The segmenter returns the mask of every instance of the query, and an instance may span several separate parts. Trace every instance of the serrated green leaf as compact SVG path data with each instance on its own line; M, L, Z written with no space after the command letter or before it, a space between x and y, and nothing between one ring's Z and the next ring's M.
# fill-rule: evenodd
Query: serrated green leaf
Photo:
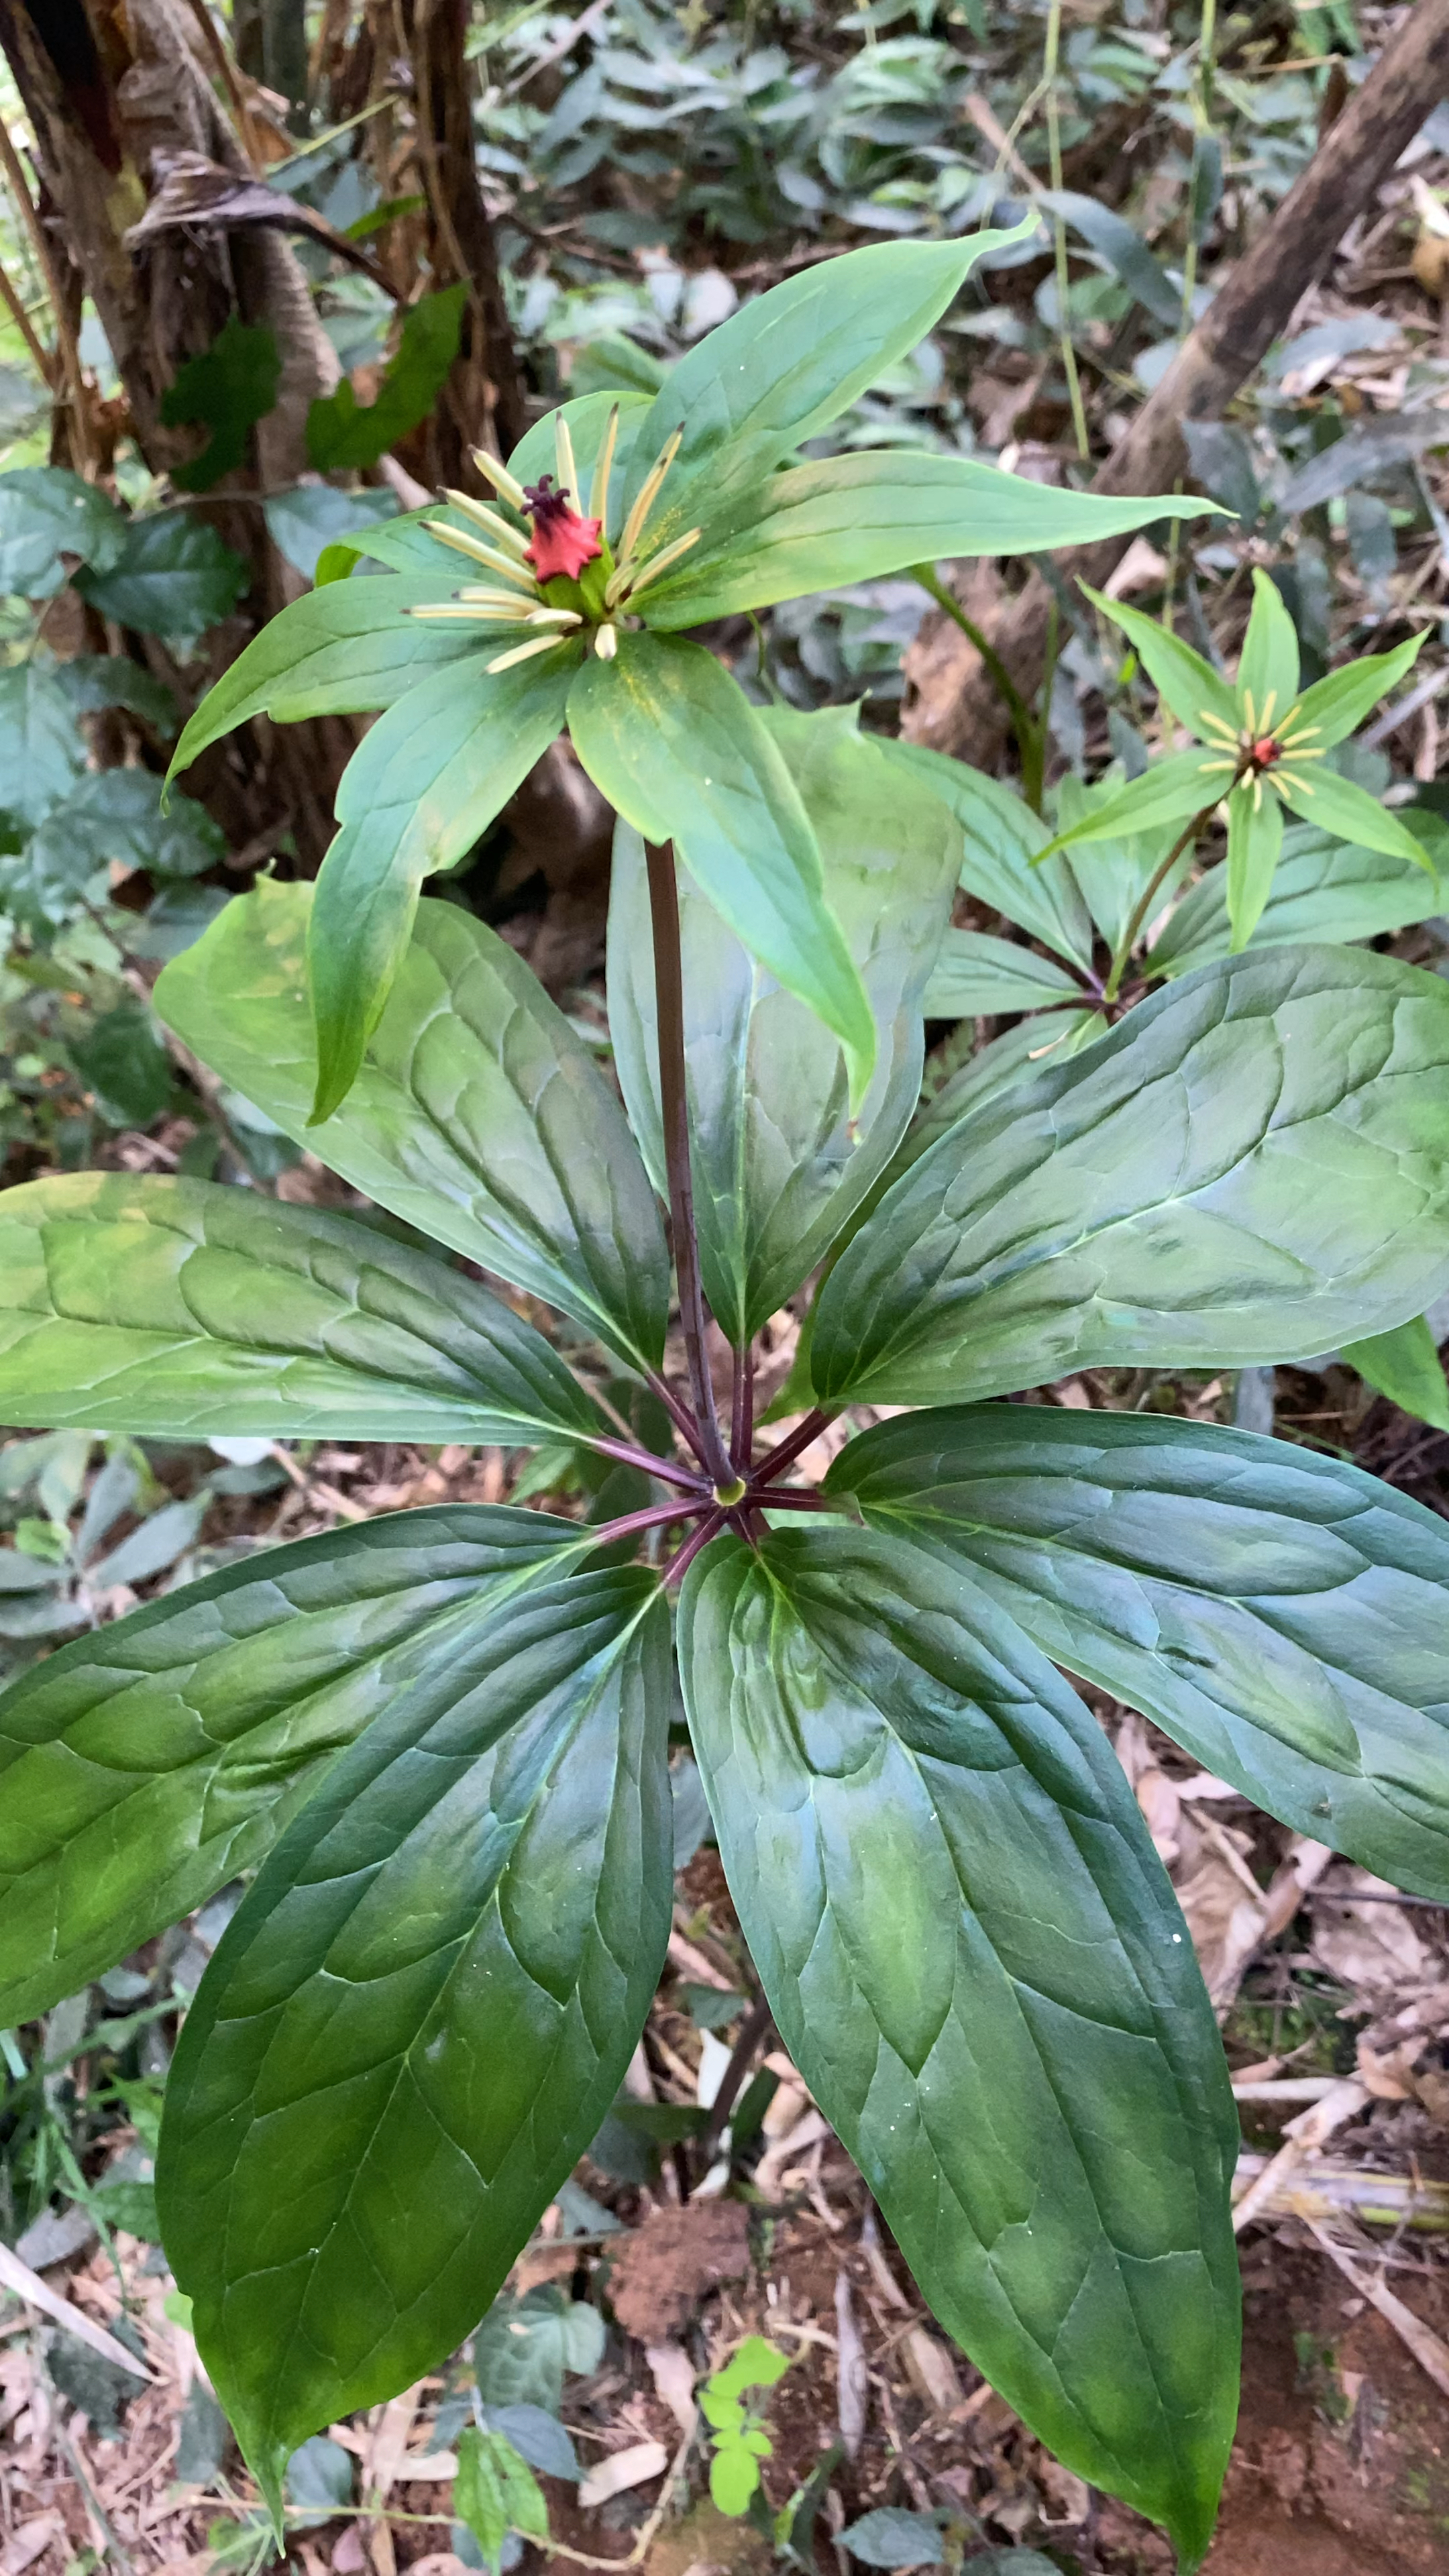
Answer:
M1449 1578L1449 1533L1440 1517L1345 1462L1272 1439L1158 1415L1074 1414L1048 1407L985 1406L936 1411L875 1426L833 1461L826 1490L854 1496L867 1522L963 1563L1049 1657L1148 1715L1205 1766L1300 1832L1327 1843L1401 1885L1439 1896L1449 1893L1449 1657L1442 1607Z
M190 463L170 468L170 480L178 489L194 493L206 492L245 462L251 429L276 406L283 368L275 334L269 324L248 325L233 311L208 350L186 361L162 396L159 415L164 425L204 425L213 433L203 451Z
M16 817L22 824L38 825L55 802L69 793L86 768L87 748L70 699L56 669L38 658L0 669L0 775L4 781L0 814Z
M455 1639L523 1585L556 1579L560 1557L579 1545L576 1526L531 1512L476 1506L398 1513L275 1549L173 1592L53 1654L0 1694L0 2013L13 2025L44 2012L260 1860L340 1750L389 1707L399 1686L455 1651Z
M676 851L722 918L750 952L841 1039L849 1061L851 1108L858 1111L875 1065L876 1031L864 985L824 894L820 848L783 756L736 683L705 648L661 637L625 633L614 662L587 660L568 694L568 727L580 760L618 813L650 843L674 842Z
M642 593L639 607L651 627L673 629L815 592L848 586L942 558L1013 555L1094 542L1162 520L1196 516L1213 505L1188 495L1153 500L1076 493L1004 472L979 460L883 449L860 452L797 467L741 493L729 510L706 518L702 540L673 572ZM657 535L662 546L682 509L660 517ZM658 401L667 405L674 381Z
M813 1266L889 1161L918 1094L922 1056L921 987L947 915L959 861L960 831L931 789L895 758L896 746L858 732L853 709L809 717L772 709L761 718L800 792L822 854L826 898L864 982L882 1044L859 1118L849 1121L847 1068L842 1047L817 1016L760 970L687 873L679 871L685 1017L685 1050L702 1273L711 1310L732 1342L746 1342ZM609 928L609 1008L615 1063L631 1119L658 1190L665 1189L648 893L641 840L623 825L616 837Z
M76 586L99 614L142 632L160 635L188 651L207 631L229 615L250 582L250 569L242 557L226 546L214 528L192 511L180 509L132 519L126 528L124 544L104 570L87 570L76 576Z
M446 2358L497 2290L533 2224L596 2131L626 2068L663 1962L670 1920L668 1619L652 1578L633 1569L580 1577L503 1606L446 1663L419 1677L337 1764L264 1865L202 1980L169 2075L156 2179L168 2257L191 2298L201 2355L270 2499L289 2451L314 2428L392 2395Z
M53 666L53 677L77 715L117 706L134 711L168 740L178 729L175 693L142 664L119 655L83 655Z
M593 1405L539 1334L462 1274L355 1221L197 1181L92 1173L46 1179L0 1193L0 1415L10 1423L175 1438L221 1435L526 1442L563 1430L586 1434L599 1426Z
M378 1204L478 1265L562 1309L638 1366L662 1360L669 1299L669 1263L657 1205L616 1098L594 1060L520 958L497 934L455 906L422 900L410 945L354 1087L339 1111L317 1129L307 1126L315 1085L315 1042L304 986L310 887L261 882L165 971L156 988L156 1006L187 1043L236 1090Z
M1239 2132L1215 2026L1180 1913L1130 1792L1095 1722L1042 1656L978 1588L919 1549L868 1531L771 1534L759 1553L719 1540L690 1569L678 1614L685 1697L733 1900L787 2050L875 2196L931 2308L1062 2462L1171 2527L1189 2564L1205 2549L1236 2412L1238 2289L1227 2199Z
M308 937L309 980L317 1034L317 1085L311 1124L320 1125L340 1106L352 1086L408 945L422 881L462 859L561 731L579 650L565 641L547 658L491 675L473 659L437 675L426 689L408 693L372 727L344 773L335 799L339 828L317 879Z
M1386 1333L1343 1345L1342 1357L1375 1389L1402 1409L1441 1431L1449 1432L1449 1386L1435 1339L1426 1318L1419 1317Z
M192 876L216 866L227 856L226 836L200 803L181 793L172 796L163 815L161 778L140 768L115 768L87 774L46 816L32 844L31 861L41 867L62 861L70 870L92 869L112 860L129 869L145 869L159 876Z
M65 468L21 467L0 475L0 593L39 600L51 597L62 588L69 571L61 556L68 554L102 569L115 561L124 546L127 521L106 494Z
M696 520L702 492L715 509L730 495L759 485L783 459L845 411L890 365L916 347L945 311L977 260L1025 232L985 232L963 242L874 244L807 268L743 307L696 345L671 371L640 427L625 499L632 502L657 454L678 427L684 432L682 445L649 526L659 546Z
M927 1018L953 1018L1032 1011L1070 1002L1080 1006L1083 996L1079 982L1060 967L1019 944L984 934L947 928L921 1005Z
M948 1131L885 1196L836 1265L820 1294L810 1362L820 1400L931 1404L989 1397L1087 1366L1217 1366L1288 1360L1409 1319L1440 1290L1449 1262L1449 993L1439 979L1370 951L1316 948L1257 951L1206 968L1144 1002L1080 1057L1038 1072Z
M252 640L203 699L181 734L168 774L174 777L224 734L261 712L287 723L327 713L373 711L386 708L436 670L471 655L482 666L478 628L416 619L406 613L412 605L445 602L457 589L457 576L441 564L421 577L334 582L289 604Z
M129 999L89 1021L80 1035L71 1040L68 1051L84 1082L96 1093L103 1109L118 1125L144 1128L163 1113L172 1095L173 1071L169 1056L160 1042L151 1010L139 1000Z
M362 407L346 377L330 394L314 399L308 411L306 431L308 462L319 472L368 468L429 415L456 358L469 285L464 281L423 296L404 313L398 351L388 362L375 401Z

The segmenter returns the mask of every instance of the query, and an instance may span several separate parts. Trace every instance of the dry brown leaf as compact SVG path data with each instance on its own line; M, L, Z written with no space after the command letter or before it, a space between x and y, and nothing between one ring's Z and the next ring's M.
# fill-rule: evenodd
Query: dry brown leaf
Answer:
M670 2455L663 2444L650 2440L606 2456L587 2472L578 2489L578 2503L585 2510L601 2505L617 2494L630 2490L664 2474L668 2467Z
M1430 1983L1438 1963L1406 1912L1392 1901L1397 1892L1388 1882L1363 1869L1343 1865L1326 1874L1322 1893L1336 1901L1314 1906L1312 1953L1315 1960L1357 1997L1381 2004ZM1362 1904L1338 1901L1361 1890L1370 1900Z

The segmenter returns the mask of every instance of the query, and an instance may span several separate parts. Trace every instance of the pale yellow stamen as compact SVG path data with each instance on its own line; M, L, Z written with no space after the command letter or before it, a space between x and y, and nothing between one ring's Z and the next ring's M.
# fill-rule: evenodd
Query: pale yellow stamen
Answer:
M1254 774L1253 785L1253 796L1254 812L1261 811L1263 779L1262 772Z
M425 525L429 534L442 543L488 569L507 583L525 590L532 596L538 595L536 581L528 568L463 531L454 529L441 522L427 521Z
M616 627L611 623L605 623L600 625L595 634L594 643L595 652L598 658L605 661L611 661L616 657L618 645L618 635Z
M518 530L496 513L467 494L449 488L444 496L458 511L466 516L497 544L521 560L530 539L526 532Z
M1277 737L1282 745L1305 743L1315 738L1322 730L1321 725L1299 726L1291 714L1288 721Z
M1218 758L1199 764L1203 774L1219 771L1231 771L1236 769L1236 759Z
M619 557L621 564L627 561L637 544L650 510L677 453L684 434L682 426L670 436L648 476L628 516L620 542Z
M526 515L527 503L523 487L501 462L484 449L473 449L473 461L479 470L509 504L522 515Z
M1277 691L1269 691L1264 701L1259 720L1259 731L1266 735L1271 729L1273 712L1276 705Z
M501 609L516 618L527 614L526 603L522 595L509 590L467 585L460 589L456 595L460 600Z
M578 503L577 471L570 430L561 412L555 418L555 441L556 481L558 489L570 495L576 508Z
M1260 730L1254 712L1254 702L1251 693L1245 690L1241 693L1247 732L1255 737Z
M526 622L526 614L521 603L503 608L459 601L450 603L426 604L410 607L404 613L424 620L517 625Z
M1295 777L1289 777L1284 784L1291 786L1294 792L1310 798L1315 794L1316 790L1308 781Z
M486 666L488 674L497 674L539 655L554 650L566 638L556 633L527 642L490 660Z
M587 515L605 523L607 516L609 489L616 446L620 412L617 402L611 410L593 472Z
M1199 732L1236 750L1239 739L1238 733L1223 720L1207 712L1201 712L1197 720Z
M567 608L544 607L527 613L523 622L530 627L549 625L566 628L580 624L581 620L579 613Z
M606 606L613 606L623 590L627 587L631 597L636 596L665 572L697 543L702 534L702 529L695 528L663 549L635 574L625 565L611 576L605 595Z

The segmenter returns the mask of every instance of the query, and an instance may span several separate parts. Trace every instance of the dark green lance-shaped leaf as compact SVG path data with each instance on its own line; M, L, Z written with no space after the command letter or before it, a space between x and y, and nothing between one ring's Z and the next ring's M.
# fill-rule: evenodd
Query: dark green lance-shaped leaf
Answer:
M1035 201L1043 210L1057 215L1108 264L1147 313L1175 334L1183 328L1183 289L1180 282L1169 276L1135 230L1120 216L1094 198L1068 189L1042 190Z
M1238 2128L1212 2014L1170 1886L1102 1733L1047 1660L969 1579L910 1544L867 1531L772 1534L760 1554L720 1541L691 1570L680 1607L680 1652L687 1706L734 1903L788 2052L866 2179L935 2314L1061 2461L1172 2528L1188 2567L1205 2551L1235 2415L1239 2299L1227 2203Z
M268 324L248 325L233 311L209 349L185 362L161 399L160 418L165 425L202 425L212 432L202 452L188 464L171 468L170 479L177 488L194 493L207 491L246 460L250 430L276 406L281 380L281 359L275 334Z
M1445 907L1445 888L1420 866L1403 859L1332 840L1312 826L1292 824L1284 835L1283 851L1264 910L1251 939L1255 948L1315 941L1344 944L1369 939L1432 916ZM1229 953L1231 934L1226 905L1226 872L1221 866L1209 869L1175 909L1151 951L1152 969L1177 976Z
M627 1569L578 1577L505 1604L410 1686L337 1764L265 1864L201 1983L170 2074L156 2181L166 2243L212 2381L275 2508L285 2458L313 2430L408 2385L454 2350L496 2293L528 2232L595 2133L624 2074L665 1956L671 1901L668 1618L652 1577Z
M476 657L448 669L397 703L372 727L344 773L335 799L339 830L319 871L309 933L309 974L317 1034L318 1071L312 1120L320 1124L346 1099L406 951L423 879L463 858L560 732L579 648L562 643L550 656L492 674Z
M91 1172L43 1180L0 1193L0 1419L18 1425L179 1438L221 1435L517 1442L600 1427L590 1401L538 1333L463 1275L359 1222L201 1182Z
M826 896L819 845L782 753L735 682L703 647L643 634L622 634L615 662L586 661L568 696L568 727L579 758L615 809L649 843L671 841L711 903L746 948L841 1039L849 1062L851 1107L858 1110L875 1064L876 1031L864 985Z
M465 1636L526 1583L557 1579L561 1557L579 1546L578 1528L534 1512L468 1507L399 1513L272 1550L180 1589L62 1648L0 1693L0 2011L12 2025L44 2012L261 1859L339 1751L388 1708L404 1683L450 1660Z
M631 501L657 455L677 429L683 429L682 445L649 525L660 545L733 494L759 485L784 458L840 415L889 368L922 340L951 303L977 259L1022 236L1017 233L984 232L967 241L878 244L821 262L753 300L695 346L672 370L639 429L626 496Z
M1084 997L1080 983L1059 966L1019 944L991 936L948 928L924 995L923 1008L929 1019L1017 1013L1068 1004L1080 1005Z
M226 546L216 530L190 510L180 509L133 519L126 528L124 545L105 569L83 571L75 583L98 613L143 632L159 635L189 650L208 630L230 614L251 578L245 559Z
M517 954L491 930L457 907L425 900L419 905L412 940L353 1089L339 1111L318 1128L307 1128L315 1081L315 1041L304 986L311 888L260 882L247 898L234 899L205 935L165 970L156 988L157 1007L190 1047L288 1135L307 1144L369 1198L482 1267L558 1306L637 1364L657 1365L663 1354L670 1270L656 1201L615 1095L589 1053Z
M1409 1319L1434 1298L1449 1271L1449 997L1442 980L1370 951L1318 948L1256 952L1209 967L1147 1001L1081 1055L1036 1074L948 1132L881 1201L821 1290L811 1361L820 1398L927 1404L999 1395L1085 1365L1239 1366L1307 1355Z
M1305 780L1288 768L1283 773L1284 792L1291 809L1317 828L1368 849L1402 857L1425 869L1433 878L1435 871L1429 854L1403 820L1362 787L1317 764Z
M855 709L808 716L772 709L761 718L793 776L821 848L827 901L862 977L882 1043L858 1119L850 1121L845 1051L819 1018L759 968L701 891L680 871L686 1060L701 1265L710 1309L733 1342L747 1341L811 1268L885 1167L918 1095L923 1048L920 993L947 915L961 851L959 830L942 804L896 756L896 746L858 732ZM621 1086L657 1188L665 1190L649 906L642 843L623 825L616 839L609 931L609 1024Z
M458 589L457 575L439 560L435 570L403 578L376 577L330 584L288 605L251 641L204 698L183 731L170 767L172 776L188 767L209 744L260 712L286 723L328 713L373 711L386 708L437 669L471 655L482 668L478 628L416 619L406 613L412 606L447 601Z
M1191 495L1152 499L1079 493L1018 477L974 459L874 449L799 466L740 494L730 510L708 517L700 545L642 595L639 606L652 627L673 628L875 578L924 562L975 555L1013 555L1093 542L1162 520L1194 517L1216 506ZM677 374L655 404L668 406Z
M1069 863L1057 857L1036 863L1050 829L1012 789L965 764L916 744L895 745L897 756L931 784L962 826L965 841L961 887L1012 921L1059 956L1085 971L1091 967L1093 950L1092 921Z
M1449 1531L1440 1517L1343 1461L1255 1435L1166 1417L985 1405L933 1411L875 1426L833 1463L827 1489L854 1496L869 1523L964 1564L1050 1657L1149 1715L1196 1758L1284 1821L1410 1889L1449 1895L1449 1638L1443 1613L1449 1576Z
M344 378L331 394L315 399L308 410L306 433L309 464L321 472L370 467L400 439L427 417L446 379L458 349L463 313L469 291L466 280L422 298L404 314L399 348L386 367L375 401L360 407L353 386Z
M1413 1415L1442 1431L1449 1432L1449 1387L1435 1337L1427 1318L1421 1316L1391 1331L1344 1345L1342 1356L1376 1390Z
M127 521L108 496L75 474L57 467L22 467L0 476L0 594L15 594L34 600L52 597L63 585L68 575L65 554L101 568L115 561L125 542Z

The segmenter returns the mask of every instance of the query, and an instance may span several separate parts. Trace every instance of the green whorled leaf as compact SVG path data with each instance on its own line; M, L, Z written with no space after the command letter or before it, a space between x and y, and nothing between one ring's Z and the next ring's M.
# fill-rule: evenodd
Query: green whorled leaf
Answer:
M960 831L933 792L896 758L896 746L858 731L854 709L807 716L784 710L762 711L762 722L794 778L821 850L828 903L865 986L882 1044L858 1119L850 1121L843 1047L818 1017L761 970L686 872L679 872L685 1011L685 1059L693 1144L694 1196L705 1289L712 1311L732 1343L746 1342L813 1266L886 1165L918 1094L923 1052L921 989L946 920L959 861ZM609 929L609 1024L621 1087L657 1188L665 1190L649 904L642 843L625 825L616 838Z
M1247 952L1155 994L1079 1057L1038 1072L947 1132L885 1196L822 1288L811 1354L820 1399L931 1404L996 1396L1084 1365L1239 1366L1303 1356L1406 1320L1429 1304L1449 1274L1449 994L1441 980L1371 951L1313 948Z
M75 581L92 608L124 625L189 646L231 613L250 580L249 569L243 558L225 544L215 529L188 509L177 509L134 519L128 524L122 549L102 570L84 570Z
M423 878L462 860L560 732L580 648L565 641L553 654L492 675L476 657L453 666L394 704L370 730L342 776L335 803L339 829L319 872L309 930L308 961L319 1060L311 1122L318 1125L340 1106L352 1084L407 948Z
M1309 825L1290 824L1267 902L1251 938L1255 948L1307 942L1346 943L1369 939L1432 916L1445 906L1444 886L1413 862L1336 841ZM1225 870L1210 868L1174 910L1150 953L1153 970L1179 976L1229 953L1231 933L1227 916Z
M1069 865L1058 857L1035 863L1049 831L1023 798L1007 786L964 764L919 745L896 744L897 755L933 786L964 829L965 848L960 881L963 889L997 910L1066 961L1086 971L1092 965L1092 921Z
M18 595L34 601L50 597L61 589L67 577L66 554L100 567L114 562L123 549L127 520L105 494L67 469L42 466L20 468L0 475L0 595Z
M315 2428L392 2395L452 2353L495 2295L534 2222L594 2136L623 2077L665 1957L671 1898L668 1618L653 1577L630 1569L576 1577L505 1604L407 1688L331 1772L265 1863L201 1983L169 2077L156 2180L165 2240L210 2375L274 2508L285 2458Z
M1079 1006L1084 998L1080 983L1059 966L1019 944L989 935L947 928L921 1005L927 1018L949 1018L1026 1012L1074 1002Z
M1083 592L1101 614L1126 635L1165 707L1195 735L1209 729L1238 736L1244 721L1234 688L1211 664L1161 622L1082 583ZM1211 728L1203 728L1203 716L1212 720Z
M315 1041L304 986L310 887L260 882L249 896L233 900L205 935L166 968L156 987L157 1008L200 1057L295 1141L303 1141L367 1197L480 1266L562 1309L638 1366L662 1359L669 1298L669 1262L657 1205L616 1097L586 1049L517 954L491 930L455 906L422 900L406 956L349 1098L319 1129L307 1125L315 1084Z
M1138 903L1151 890L1148 921L1142 928L1150 928L1167 908L1194 864L1195 854L1190 839L1166 874L1154 885L1158 870L1182 835L1176 823L1112 842L1093 842L1074 847L1069 860L1047 863L1068 865L1080 888L1092 920L1114 956L1132 925ZM1063 822L1088 808L1096 791L1085 791L1070 775L1061 781L1057 794L1057 813ZM1137 951L1142 929L1134 931L1133 950Z
M1390 653L1361 657L1319 680L1303 693L1296 706L1292 732L1295 739L1325 748L1334 746L1356 730L1368 713L1411 669L1430 630L1426 627Z
M1172 2527L1188 2566L1205 2550L1235 2415L1239 2300L1227 2202L1238 2128L1213 2018L1170 1886L1102 1733L1048 1662L970 1579L902 1540L840 1529L770 1535L758 1556L733 1540L716 1542L689 1572L678 1621L686 1703L733 1900L787 2049L878 2201L929 2305L1063 2463Z
M1107 796L1094 798L1075 820L1059 829L1044 849L1053 854L1074 844L1129 837L1190 818L1195 812L1208 810L1226 795L1231 783L1226 756L1208 747L1169 755Z
M480 651L481 628L417 619L407 614L410 606L447 601L460 583L434 543L435 569L417 577L334 582L287 605L244 649L202 701L184 729L171 762L170 776L188 767L213 741L262 712L283 723L330 713L371 712L388 707L432 673L468 656L481 665L498 648L492 643Z
M1054 1015L1049 1024L1035 1018L1021 1021L983 1047L921 1103L898 1153L895 1177L955 1125L1045 1065L1054 1066L1106 1031L1108 1024L1099 1012L1086 1011Z
M463 1275L359 1222L198 1181L90 1172L42 1180L0 1193L0 1417L11 1424L179 1439L218 1435L522 1442L600 1428L592 1403L539 1334Z
M1366 848L1406 859L1435 876L1434 864L1423 844L1402 820L1363 788L1315 762L1303 783L1291 769L1284 774L1284 788L1288 803L1304 820L1324 832Z
M1266 571L1256 567L1252 574L1254 596L1237 674L1237 694L1245 725L1259 731L1284 722L1298 695L1300 664L1297 632L1279 588Z
M708 898L745 947L842 1040L849 1060L851 1109L858 1110L874 1068L877 1034L865 988L824 892L820 848L783 756L758 714L723 667L701 646L638 633L621 635L616 661L586 660L568 696L568 728L580 760L618 813L651 844L670 840Z
M651 627L670 629L880 577L928 561L977 555L1016 555L1097 541L1163 520L1193 517L1216 506L1191 495L1146 499L1075 492L1034 482L973 459L891 449L862 451L793 468L743 492L730 508L706 519L701 544L641 596L640 608ZM655 405L668 407L680 370Z
M1245 780L1228 797L1227 898L1233 951L1244 949L1257 925L1270 892L1282 844L1284 827L1283 808L1277 796L1259 778L1250 786Z
M16 2025L50 2008L260 1860L340 1749L389 1708L403 1683L456 1653L458 1640L526 1582L557 1580L560 1556L579 1546L577 1526L532 1512L470 1506L399 1513L274 1549L182 1588L60 1649L0 1694L0 2018Z
M1344 1345L1341 1356L1375 1389L1404 1410L1441 1431L1449 1432L1449 1387L1435 1338L1427 1318L1421 1316L1388 1332Z
M651 540L660 546L695 522L704 490L711 510L731 495L758 486L785 457L823 429L924 338L948 307L978 259L1022 236L985 231L963 242L873 244L807 268L746 305L697 344L673 369L639 427L624 499L632 501L653 461L677 428L684 431L682 446L650 521Z
M866 1432L833 1463L826 1490L853 1495L868 1523L963 1564L1051 1658L1144 1712L1209 1769L1288 1824L1406 1887L1449 1896L1449 1640L1443 1612L1449 1578L1449 1531L1439 1516L1343 1461L1265 1437L1167 1417L991 1405L904 1416Z

